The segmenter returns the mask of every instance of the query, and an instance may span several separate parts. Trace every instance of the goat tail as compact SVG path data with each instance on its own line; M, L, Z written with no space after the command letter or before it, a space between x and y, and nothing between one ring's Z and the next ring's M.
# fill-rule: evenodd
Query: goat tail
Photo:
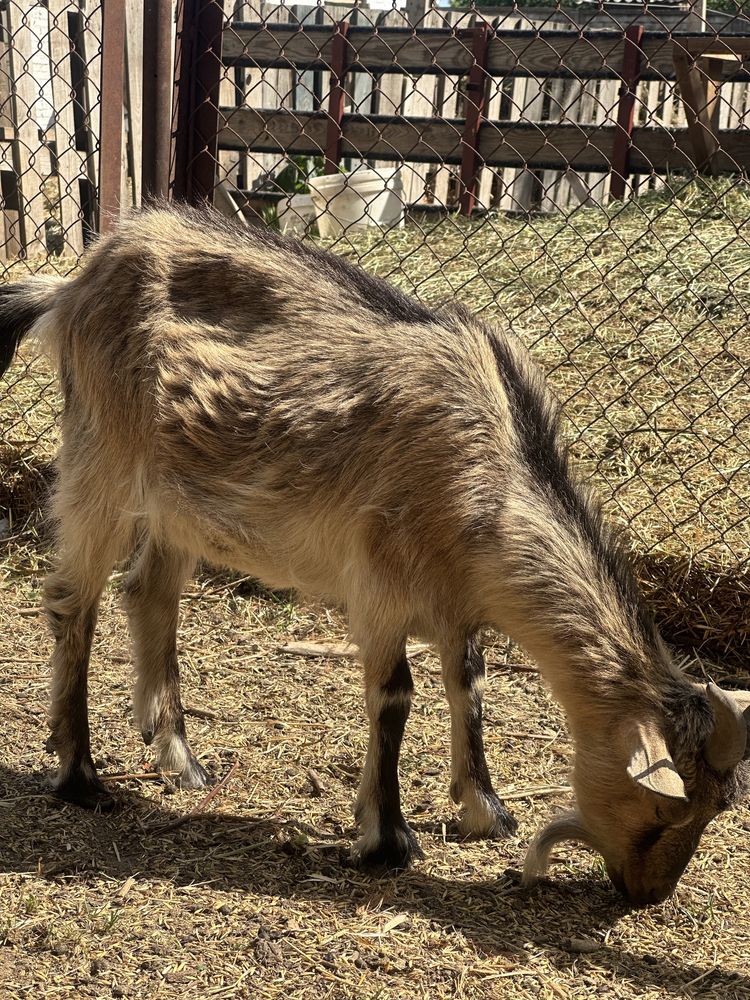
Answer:
M65 283L65 279L55 276L30 276L18 282L0 285L0 377L4 374L10 366L21 341L29 334L36 324L55 304L56 295L60 288Z

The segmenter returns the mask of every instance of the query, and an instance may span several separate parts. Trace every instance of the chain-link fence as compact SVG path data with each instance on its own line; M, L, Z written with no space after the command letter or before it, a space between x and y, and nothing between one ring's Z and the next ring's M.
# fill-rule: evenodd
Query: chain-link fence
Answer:
M38 271L66 274L76 267L86 246L118 207L141 202L141 122L143 110L143 0L0 0L0 119L2 155L0 166L0 274L5 281ZM4 379L0 409L0 538L12 532L36 508L57 443L60 404L56 378L47 363L27 350ZM109 34L111 57L104 59L104 38Z
M49 0L45 3L4 0L0 5L0 126L2 130L0 241L0 271L5 281L36 270L67 270L76 263L89 237L97 229L101 70L101 2L87 3L77 0ZM23 512L40 485L47 464L54 450L59 406L56 379L47 364L30 356L22 358L9 372L2 390L2 430L0 438L0 536L13 531L15 512Z
M407 8L270 6L254 0L229 6L203 4L198 32L189 37L191 102L183 105L177 141L178 192L196 200L209 195L221 210L249 223L258 221L324 244L431 303L453 296L516 330L530 344L565 404L579 462L631 533L667 634L718 656L747 642L750 521L750 325L750 187L750 20L732 3L724 13L706 13L701 5L640 3L468 10L428 7L410 0Z
M429 7L407 0L407 8L333 5L297 6L214 0L178 0L175 68L177 87L173 152L174 195L196 201L207 199L246 225L263 224L321 243L431 303L456 296L498 322L511 325L531 346L565 405L579 466L597 483L612 513L628 525L667 636L716 657L741 657L747 646L750 592L750 322L750 19L728 0L714 13L695 3L633 3L461 9ZM26 386L28 406L7 442L28 466L46 447L17 448L50 425L49 383L28 378L20 365L8 399Z

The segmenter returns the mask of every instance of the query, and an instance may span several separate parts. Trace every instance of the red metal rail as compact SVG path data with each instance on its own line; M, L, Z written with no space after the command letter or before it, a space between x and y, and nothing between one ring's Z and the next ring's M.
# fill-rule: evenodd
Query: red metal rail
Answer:
M626 29L621 83L617 122L618 128L613 145L610 190L611 197L616 200L623 200L625 196L627 179L629 175L629 161L635 118L636 87L640 75L642 58L641 44L644 32L643 26L632 25Z
M472 214L476 203L476 191L481 163L479 151L479 135L485 109L488 76L486 70L489 39L489 28L486 22L479 22L474 27L472 33L472 61L467 88L465 123L462 138L463 151L460 178L460 207L461 213L468 216Z
M342 123L345 105L345 95L344 82L349 64L349 47L347 41L350 26L347 20L336 22L331 57L331 80L329 100L325 158L325 174L337 173L341 159L342 135Z

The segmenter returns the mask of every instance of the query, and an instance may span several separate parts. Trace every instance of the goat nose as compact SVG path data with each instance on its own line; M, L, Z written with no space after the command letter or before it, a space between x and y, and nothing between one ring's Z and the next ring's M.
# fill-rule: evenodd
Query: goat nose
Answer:
M640 908L660 903L664 901L670 894L672 890L671 887L666 888L658 887L642 888L640 887L636 889L626 889L626 894L629 904L636 908Z
M610 879L617 891L623 895L628 896L628 892L622 872L615 869L608 868L607 872Z

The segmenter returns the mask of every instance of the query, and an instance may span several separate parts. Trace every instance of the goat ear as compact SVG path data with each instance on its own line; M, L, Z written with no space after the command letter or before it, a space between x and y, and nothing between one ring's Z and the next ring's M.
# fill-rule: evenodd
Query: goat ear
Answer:
M747 739L744 756L744 759L750 759L750 691L740 690L736 690L728 692L738 705L743 715L747 730Z
M750 691L744 690L733 690L727 692L737 704L744 717L747 730L747 739L744 756L744 759L750 759Z
M710 682L705 689L714 715L714 728L705 745L704 754L706 760L713 769L722 774L734 769L747 753L748 734L747 729L748 714L743 716L742 696L745 692L727 692Z
M634 782L648 790L665 797L687 801L684 784L669 753L664 738L656 725L636 723L630 761L627 768L627 773Z

